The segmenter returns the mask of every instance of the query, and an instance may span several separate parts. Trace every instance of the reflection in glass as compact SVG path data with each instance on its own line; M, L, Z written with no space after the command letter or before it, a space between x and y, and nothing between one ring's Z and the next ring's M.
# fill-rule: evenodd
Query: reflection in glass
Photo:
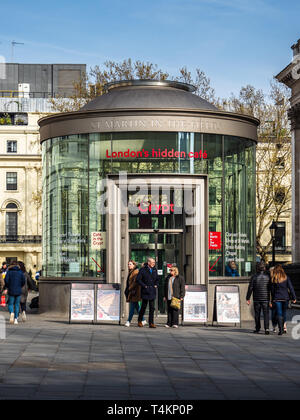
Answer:
M233 258L238 266L240 275L248 275L254 269L255 255L255 142L242 138L210 134L171 132L127 132L123 133L104 133L73 135L51 139L43 142L43 263L45 275L59 277L99 277L105 280L106 265L106 216L99 211L99 205L106 192L105 180L108 174L118 173L122 171L139 174L207 174L209 185L209 231L221 233L221 248L209 250L210 276L224 276L226 263ZM185 224L182 214L175 211L175 207L182 208L182 194L170 188L170 196L162 190L158 191L156 199L150 192L140 196L134 191L128 196L134 206L141 204L143 212L129 214L129 229L181 229ZM162 212L145 211L153 202L155 198L158 205L174 204L174 211ZM103 242L95 244L91 239L99 232ZM205 151L207 158L202 157Z

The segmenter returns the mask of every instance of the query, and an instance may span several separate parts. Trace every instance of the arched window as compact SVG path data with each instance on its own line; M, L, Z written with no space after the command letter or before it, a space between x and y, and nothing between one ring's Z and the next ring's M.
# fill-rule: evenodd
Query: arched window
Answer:
M14 203L9 203L6 207L6 209L17 209L17 205Z
M17 213L18 208L16 204L14 203L8 203L6 207L6 240L9 241L17 241L18 229L18 211Z

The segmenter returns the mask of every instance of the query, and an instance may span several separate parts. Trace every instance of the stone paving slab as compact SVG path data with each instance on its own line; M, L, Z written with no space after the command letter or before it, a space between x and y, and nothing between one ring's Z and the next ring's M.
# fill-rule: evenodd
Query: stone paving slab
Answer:
M288 323L288 335L280 337L276 334L267 335L253 335L253 324L243 324L243 328L185 326L178 329L166 329L162 324L155 330L133 326L129 328L116 325L90 325L70 324L38 315L29 314L27 321L16 326L6 323L7 340L0 340L0 399L28 399L35 400L44 399L51 400L60 399L83 400L93 399L106 400L219 400L300 399L300 340L294 340L291 336L292 323ZM8 314L2 310L1 315L5 315L8 321Z

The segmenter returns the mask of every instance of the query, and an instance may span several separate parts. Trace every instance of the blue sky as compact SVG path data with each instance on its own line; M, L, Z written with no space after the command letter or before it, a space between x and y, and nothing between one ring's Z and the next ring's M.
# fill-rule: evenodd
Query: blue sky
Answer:
M286 2L279 0L109 0L93 0L77 1L65 0L46 2L17 0L12 3L6 2L1 3L0 53L7 61L11 62L11 41L24 42L14 48L14 62L31 63L84 63L90 67L108 60L120 61L126 58L138 59L155 63L161 68L176 77L179 67L186 66L191 71L198 67L205 71L216 91L217 96L226 97L238 92L241 86L249 84L267 91L271 79L291 61L292 55L290 48L300 37L300 0L290 0Z

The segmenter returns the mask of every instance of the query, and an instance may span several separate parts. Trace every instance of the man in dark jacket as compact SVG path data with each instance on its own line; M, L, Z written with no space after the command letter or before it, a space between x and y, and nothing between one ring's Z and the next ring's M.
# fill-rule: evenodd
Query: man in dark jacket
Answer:
M5 279L5 294L8 290L9 298L8 303L8 307L10 314L10 323L18 324L18 320L22 288L25 284L25 277L17 263L13 263L7 272Z
M138 327L143 327L142 321L149 301L149 328L157 328L154 324L154 308L156 296L156 291L159 283L157 271L155 267L155 260L152 258L148 258L146 264L141 268L137 277L137 283L141 285L141 289L142 305L139 313L138 322Z
M249 306L250 304L250 299L253 292L254 309L255 313L255 321L256 327L253 333L259 333L261 327L260 318L261 310L263 311L264 321L265 334L269 336L269 307L271 288L271 283L269 275L266 272L266 267L263 261L257 264L257 273L253 276L251 278L246 299Z

